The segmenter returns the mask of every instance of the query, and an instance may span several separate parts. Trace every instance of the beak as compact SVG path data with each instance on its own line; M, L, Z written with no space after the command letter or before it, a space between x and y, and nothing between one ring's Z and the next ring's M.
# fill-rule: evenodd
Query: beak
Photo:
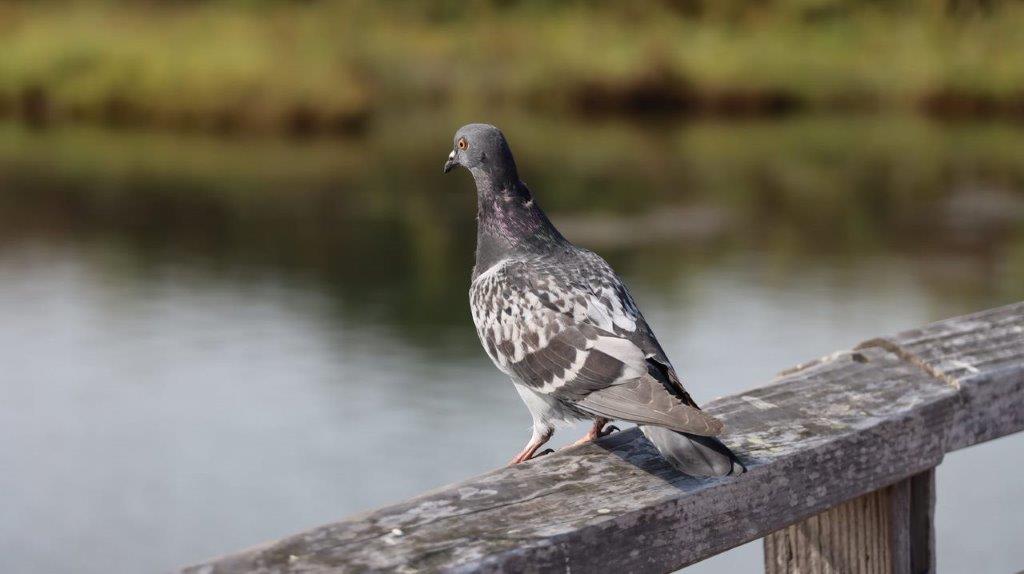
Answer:
M456 152L453 150L449 155L447 160L444 165L442 172L446 174L459 164L456 160Z

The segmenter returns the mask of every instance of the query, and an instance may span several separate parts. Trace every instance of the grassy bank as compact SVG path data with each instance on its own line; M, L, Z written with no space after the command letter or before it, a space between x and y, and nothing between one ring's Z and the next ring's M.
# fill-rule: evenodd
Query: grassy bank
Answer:
M0 112L38 121L75 118L114 123L194 127L225 131L359 131L380 110L397 107L493 109L500 106L538 108L563 113L639 113L654 110L703 114L763 114L803 108L878 107L920 108L943 114L1024 114L1024 4L998 4L988 12L952 13L933 2L907 3L888 9L862 2L776 2L768 8L729 2L730 9L679 10L652 1L641 8L614 5L521 3L508 7L468 1L427 7L390 3L330 2L299 3L218 1L185 4L97 2L4 4L0 14Z

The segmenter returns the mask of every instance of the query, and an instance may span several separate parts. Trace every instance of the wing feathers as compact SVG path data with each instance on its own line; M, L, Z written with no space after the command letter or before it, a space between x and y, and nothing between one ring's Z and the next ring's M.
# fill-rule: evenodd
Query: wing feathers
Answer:
M576 403L580 408L606 418L624 420L641 424L651 424L702 436L716 436L722 432L722 423L713 417L696 408L684 404L665 389L662 383L648 375L625 383L594 391Z
M546 261L507 261L478 276L471 287L471 309L480 337L494 364L534 392L576 407L581 411L610 418L660 426L697 435L714 436L722 430L720 422L699 410L690 400L624 286L601 258L581 251L581 267L569 275L563 266L552 266ZM649 359L657 361L653 371Z

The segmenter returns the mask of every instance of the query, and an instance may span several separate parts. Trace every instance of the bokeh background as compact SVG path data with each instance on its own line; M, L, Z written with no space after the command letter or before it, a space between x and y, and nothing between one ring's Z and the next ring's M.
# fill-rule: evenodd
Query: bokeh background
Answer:
M0 13L0 571L21 573L165 571L400 499L504 464L529 436L529 414L477 345L466 300L475 236L475 196L466 173L440 174L455 128L470 121L490 121L506 130L526 180L566 236L605 255L626 280L698 401L765 384L781 369L881 335L949 316L1024 299L1024 2L993 0L646 0L627 3L463 0L424 3L254 0L8 2ZM949 455L938 472L938 553L943 572L1009 572L1024 568L1022 435ZM758 542L694 566L689 572L753 572L761 568Z

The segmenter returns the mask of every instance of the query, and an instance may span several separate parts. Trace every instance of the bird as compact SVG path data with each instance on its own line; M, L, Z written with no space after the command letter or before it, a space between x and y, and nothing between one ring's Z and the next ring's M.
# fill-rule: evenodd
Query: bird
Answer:
M557 428L581 421L593 421L588 433L574 444L587 443L618 429L607 425L613 420L635 423L668 463L681 472L696 477L719 477L744 472L742 463L719 439L724 424L700 409L687 391L625 284L601 256L572 244L554 226L519 175L514 157L503 132L491 124L473 123L458 129L442 173L461 167L473 176L477 192L477 244L469 294L471 315L484 350L497 368L509 377L532 417L532 434L526 445L508 464L515 465L535 457Z

